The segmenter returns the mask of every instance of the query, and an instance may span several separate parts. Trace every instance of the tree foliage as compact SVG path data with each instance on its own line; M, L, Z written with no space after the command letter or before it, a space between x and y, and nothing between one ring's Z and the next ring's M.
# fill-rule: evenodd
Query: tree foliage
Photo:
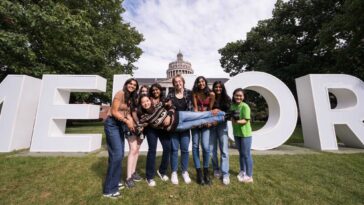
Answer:
M108 79L108 91L111 91L112 76L116 74L125 73L131 74L136 67L132 64L140 57L142 52L138 45L143 39L142 35L122 19L121 15L124 10L121 5L122 0L79 0L75 1L69 0L1 0L0 5L0 81L9 74L23 74L40 77L44 74L95 74L100 75Z
M240 40L228 43L225 47L219 50L221 57L220 61L224 71L229 73L233 76L241 72L253 70L267 72L283 80L295 94L295 89L294 79L310 73L341 73L350 74L358 77L364 80L364 1L360 0L292 0L285 2L278 0L275 5L272 18L260 21L257 26L253 28L247 34L246 40Z

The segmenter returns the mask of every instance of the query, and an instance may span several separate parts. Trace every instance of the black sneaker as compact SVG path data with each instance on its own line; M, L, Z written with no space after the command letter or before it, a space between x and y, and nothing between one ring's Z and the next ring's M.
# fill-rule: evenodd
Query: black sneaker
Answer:
M135 184L132 178L130 178L126 180L125 184L128 188L132 188L136 185Z
M120 192L117 191L117 192L109 194L103 194L104 197L115 199L121 196Z
M142 180L142 178L138 173L134 172L131 177L135 182L138 182Z

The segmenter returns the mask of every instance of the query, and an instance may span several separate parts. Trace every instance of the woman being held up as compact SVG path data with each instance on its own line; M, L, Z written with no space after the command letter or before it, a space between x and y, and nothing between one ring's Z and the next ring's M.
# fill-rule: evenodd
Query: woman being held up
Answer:
M131 115L131 102L135 93L138 88L138 82L134 79L128 79L125 83L122 90L118 91L115 95L112 102L111 108L108 113L108 117L106 119L104 123L104 130L106 135L106 139L108 151L108 167L104 185L103 192L105 197L115 198L121 195L119 190L122 186L120 182L122 167L122 162L124 155L124 132L126 128L132 132L136 131L134 121Z
M243 103L244 97L244 90L240 88L234 89L233 96L232 105L230 110L233 112L232 122L233 128L233 132L235 140L236 145L239 152L240 171L237 177L239 182L249 183L253 183L253 162L251 154L252 134L252 129L250 123L250 108L244 101Z
M212 126L213 122L207 123L199 127L192 130L192 151L194 163L196 169L197 175L197 183L203 185L205 184L210 185L211 183L208 170L209 166L210 152L210 146L209 148L210 140L210 127ZM192 92L193 92L193 106L195 112L203 112L212 110L215 100L215 94L209 88L207 84L207 80L202 76L198 76L195 81ZM199 146L201 140L203 159L203 178L202 175L200 161L200 157ZM215 113L218 111L212 111Z
M210 111L201 112L179 111L175 111L174 107L170 101L161 104L153 105L150 98L146 95L142 95L139 99L140 104L138 109L139 123L144 127L149 126L158 129L165 130L171 132L182 132L201 125L209 123L217 122L221 122L225 120L225 112L221 111L214 113Z
M210 149L212 153L212 163L214 172L214 176L218 178L222 177L223 184L227 186L230 182L229 173L229 162L228 143L229 139L228 134L227 121L216 124L218 125L212 127L210 131ZM225 112L229 112L231 104L231 98L227 94L224 84L220 81L215 81L212 89L215 94L215 101L213 109L217 109ZM220 168L219 165L218 156L217 151L218 146L221 154L220 163Z

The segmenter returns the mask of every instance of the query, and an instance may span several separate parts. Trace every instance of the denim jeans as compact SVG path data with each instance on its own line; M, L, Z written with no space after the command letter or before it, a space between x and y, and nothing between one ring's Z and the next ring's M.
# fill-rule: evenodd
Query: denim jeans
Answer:
M192 152L195 168L201 168L200 161L199 143L201 141L203 156L203 168L207 168L209 167L210 149L209 145L210 141L210 128L197 128L192 130Z
M189 152L190 134L190 130L186 130L188 131L178 132L174 132L170 133L172 144L171 164L172 171L174 172L178 170L178 153L179 147L181 150L181 168L182 172L187 171L188 167L189 159Z
M200 125L208 123L217 122L223 122L225 113L221 111L215 116L214 117L210 111L200 112L182 111L178 111L179 117L179 121L176 130L177 131L187 130Z
M217 144L219 144L220 154L221 152L220 164L221 168L221 172L223 176L227 175L228 177L229 173L229 163L228 142L228 134L227 123L225 122L221 122L223 123L220 123L216 126L211 128L210 131L210 149L212 153L212 161L213 169L216 170L220 170L219 166L217 150Z
M251 136L247 137L240 137L234 136L236 145L238 149L239 153L240 171L244 171L245 172L247 176L251 177L253 174L253 162L251 154L251 150L252 138Z
M120 181L122 169L122 162L124 155L124 137L122 127L123 123L119 121L112 117L108 117L104 123L104 130L106 135L106 139L108 151L109 158L108 159L108 167L104 185L103 192L105 194L109 194L114 193L118 191L118 184Z
M149 127L145 129L144 133L146 134L147 138L148 146L148 150L146 164L146 177L149 181L149 179L153 179L155 175L155 170L156 152L158 139L158 137L162 145L163 150L161 163L159 167L159 172L164 175L166 174L168 167L170 159L171 146L171 142L169 134L165 131L164 130L160 130Z

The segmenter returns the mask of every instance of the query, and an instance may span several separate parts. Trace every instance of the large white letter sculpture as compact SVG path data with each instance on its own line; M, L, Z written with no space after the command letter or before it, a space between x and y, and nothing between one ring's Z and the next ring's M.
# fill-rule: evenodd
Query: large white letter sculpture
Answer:
M65 134L66 120L69 119L97 119L99 115L100 107L101 106L85 104L69 104L70 92L104 92L106 89L106 80L100 76L90 75L44 75L42 80L41 93L33 136L30 152L88 152L96 150L101 147L101 134Z
M306 147L322 150L336 150L338 149L335 131L339 139L347 146L364 148L364 83L359 79L353 76L341 74L311 74L296 79L296 84L299 102L300 114L304 139L304 143ZM329 92L333 94L337 100L337 105L335 109L330 109Z
M8 152L19 149L29 148L31 140L32 133L35 117L39 96L41 80L31 77L23 75L8 75L0 84L0 107L0 152Z
M269 112L269 117L265 125L261 129L254 132L253 137L252 149L261 150L273 149L283 144L291 135L296 127L297 117L297 106L294 98L288 87L281 81L277 78L269 74L261 72L256 72L245 72L235 76L225 83L226 88L231 98L234 89L239 88L248 89L257 92L263 96L267 103ZM228 134L232 135L231 128Z

